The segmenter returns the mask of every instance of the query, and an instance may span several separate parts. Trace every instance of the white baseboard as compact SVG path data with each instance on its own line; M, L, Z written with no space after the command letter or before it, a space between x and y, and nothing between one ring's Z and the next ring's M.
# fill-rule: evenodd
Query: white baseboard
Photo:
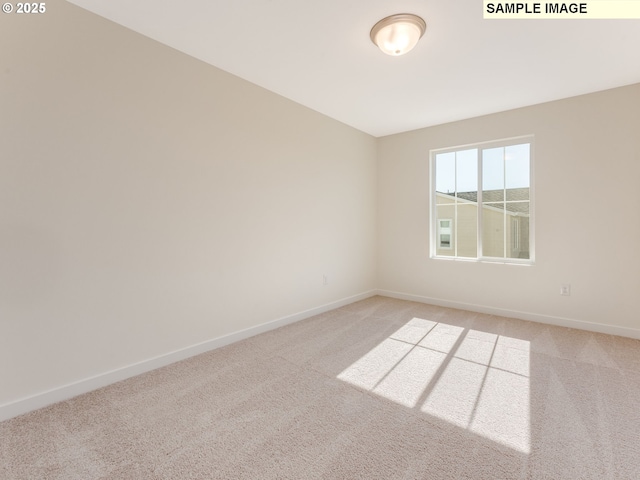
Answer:
M6 420L97 389L126 379L230 344L334 309L376 295L376 291L372 290L281 318L194 345L88 378L27 397L0 406L0 421Z
M464 310L519 319L541 323L595 332L626 337L636 339L640 339L640 330L629 328L596 323L561 317L505 309L480 305L434 298L417 295L378 289L377 294L383 296L399 299Z

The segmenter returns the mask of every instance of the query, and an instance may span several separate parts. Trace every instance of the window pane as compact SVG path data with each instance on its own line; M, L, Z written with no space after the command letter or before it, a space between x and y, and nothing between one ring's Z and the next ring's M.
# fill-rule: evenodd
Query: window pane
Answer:
M483 236L483 255L489 257L499 257L504 258L504 223L505 219L504 208L504 204L493 204L489 205L484 205L482 212L483 216L482 220Z
M477 205L469 203L459 203L457 211L457 256L464 257L477 258Z
M508 227L507 234L507 258L530 259L530 244L529 227L530 223L529 216L529 202L519 202L513 203L509 202L505 205L508 217L507 223Z
M436 192L444 194L448 194L455 195L455 152L449 152L451 153L437 154L435 159L436 175L435 173L436 181ZM437 200L438 204L443 197L441 194ZM444 203L449 203L445 201Z
M505 171L506 175L505 184L507 189L522 188L530 188L530 164L529 160L530 148L530 144L522 144L505 147Z
M477 149L473 149L456 152L456 160L457 164L456 173L456 189L458 193L463 192L477 192L478 186L478 166Z
M504 150L503 146L498 148L486 149L482 151L482 171L483 193L486 192L498 190L504 190L505 186L504 181ZM493 200L498 200L497 198Z
M529 242L529 217L514 217L509 219L507 235L507 240L509 247L507 250L507 257L510 258L530 259Z
M514 201L521 200L529 200L530 174L530 144L523 144L510 146L505 148L505 170L506 200L510 200Z

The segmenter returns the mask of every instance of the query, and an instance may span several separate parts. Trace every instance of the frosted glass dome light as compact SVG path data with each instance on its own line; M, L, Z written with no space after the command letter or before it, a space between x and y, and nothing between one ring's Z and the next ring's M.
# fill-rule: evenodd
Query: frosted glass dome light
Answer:
M384 18L375 24L370 33L371 40L385 53L389 55L396 56L402 55L413 49L426 30L426 22L421 18L412 14L397 14Z

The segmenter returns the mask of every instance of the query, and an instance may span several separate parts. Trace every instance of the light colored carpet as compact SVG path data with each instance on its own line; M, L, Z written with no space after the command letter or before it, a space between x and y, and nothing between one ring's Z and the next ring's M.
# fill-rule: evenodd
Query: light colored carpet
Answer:
M149 373L0 424L0 479L13 479L553 479L640 479L640 341L379 297L374 297Z

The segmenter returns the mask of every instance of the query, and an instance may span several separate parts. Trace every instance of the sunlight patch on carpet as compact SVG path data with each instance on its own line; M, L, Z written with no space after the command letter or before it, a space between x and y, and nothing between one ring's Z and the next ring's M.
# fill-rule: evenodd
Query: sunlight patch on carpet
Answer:
M414 318L338 375L338 379L367 390L408 408L413 408L523 453L530 453L530 396L529 374L530 346L528 341L418 318Z

